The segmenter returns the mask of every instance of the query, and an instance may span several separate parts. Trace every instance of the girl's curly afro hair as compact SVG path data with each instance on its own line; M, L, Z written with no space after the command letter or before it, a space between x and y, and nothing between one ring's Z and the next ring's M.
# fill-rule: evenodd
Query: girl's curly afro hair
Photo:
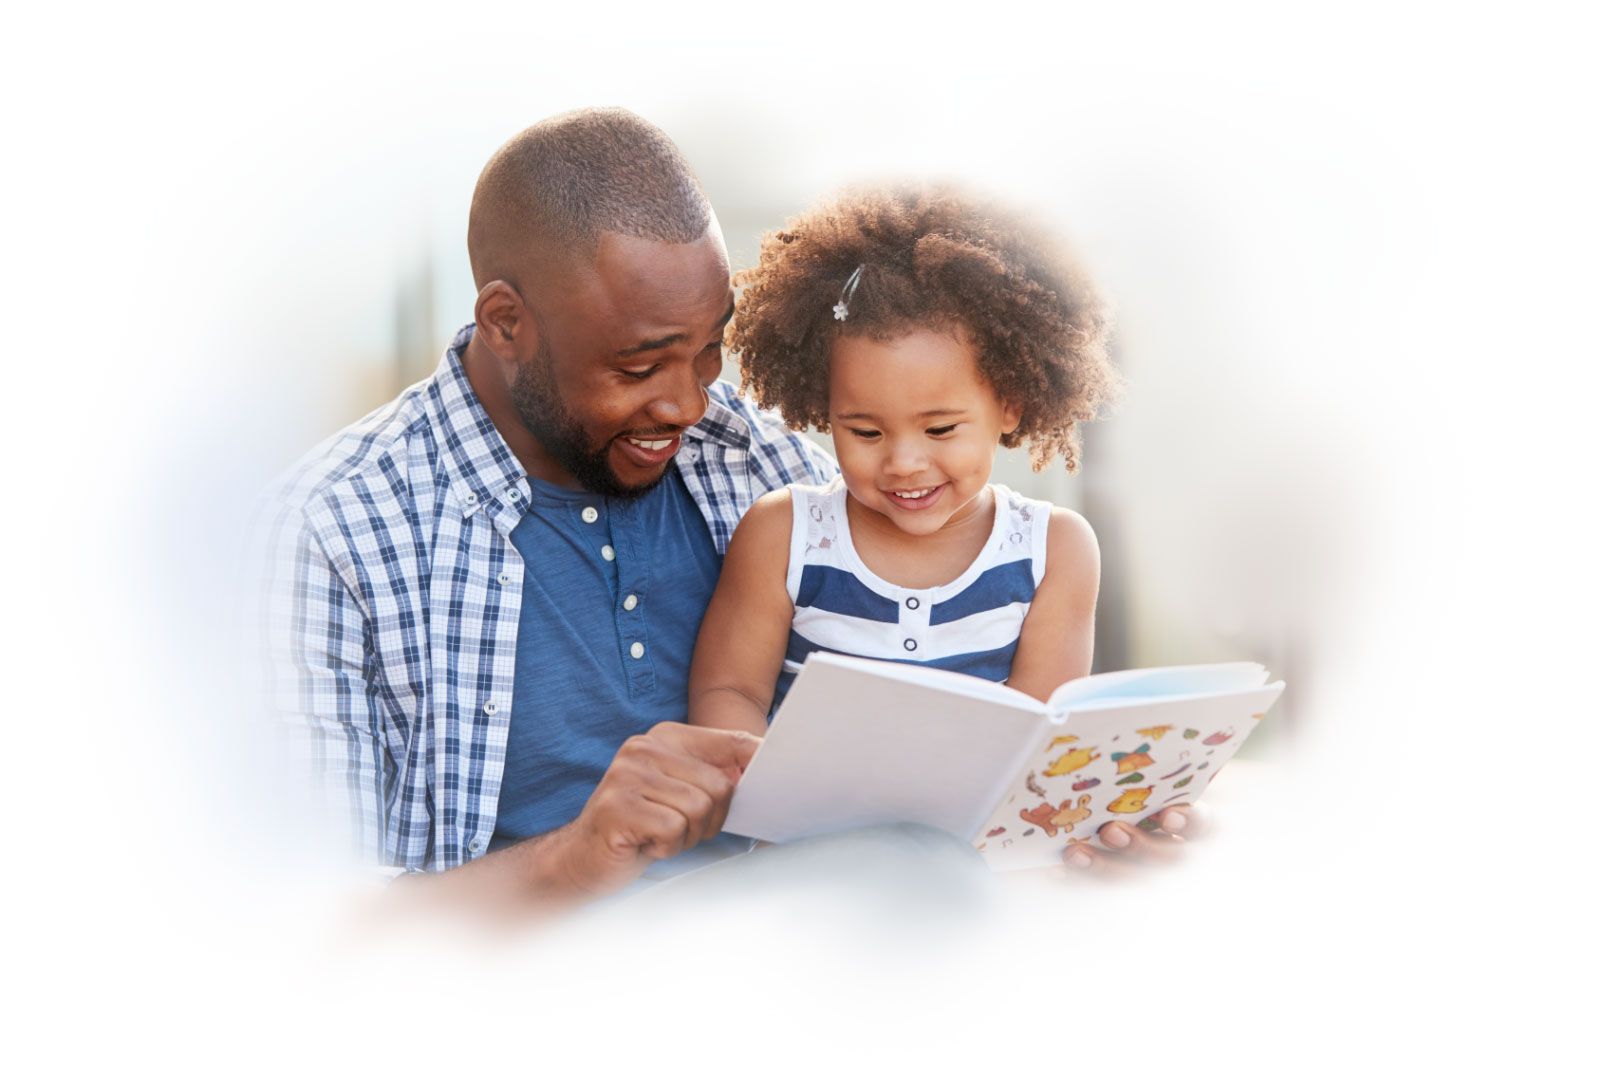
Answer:
M1027 441L1037 471L1059 453L1071 472L1078 465L1078 423L1092 418L1117 387L1106 352L1107 308L1074 262L1012 214L946 188L894 187L850 192L792 221L786 229L763 236L758 266L736 276L743 289L726 339L742 363L742 388L752 389L759 403L777 408L791 427L828 430L829 360L833 339L846 333L889 341L920 328L958 330L974 346L981 372L1003 400L1015 403L1023 414L1018 429L1000 440L1008 448ZM864 268L844 322L832 313L846 280L860 264Z

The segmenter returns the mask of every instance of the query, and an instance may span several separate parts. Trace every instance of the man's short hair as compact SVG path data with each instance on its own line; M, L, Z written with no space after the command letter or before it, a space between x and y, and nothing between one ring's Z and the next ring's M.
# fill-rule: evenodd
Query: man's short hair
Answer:
M601 232L611 232L672 243L694 242L707 231L712 212L703 190L677 146L658 128L622 108L590 108L546 118L513 137L494 154L479 177L471 205L468 232L470 263L479 288L497 278L512 280L531 257L593 257Z

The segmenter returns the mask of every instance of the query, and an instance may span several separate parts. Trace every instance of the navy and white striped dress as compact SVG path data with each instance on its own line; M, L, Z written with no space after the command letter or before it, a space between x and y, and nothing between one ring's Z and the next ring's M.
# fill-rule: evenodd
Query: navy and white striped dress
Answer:
M787 651L774 702L776 709L809 653L822 651L929 666L999 681L1008 679L1022 624L1044 571L1051 504L1023 497L1005 486L992 485L996 504L991 535L971 565L956 580L935 588L915 589L889 583L866 568L855 550L846 511L847 490L839 477L824 486L790 486L793 515L787 586L794 610Z

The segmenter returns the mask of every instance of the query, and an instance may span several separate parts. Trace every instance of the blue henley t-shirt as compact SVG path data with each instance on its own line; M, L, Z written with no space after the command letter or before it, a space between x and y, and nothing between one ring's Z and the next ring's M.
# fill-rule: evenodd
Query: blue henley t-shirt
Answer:
M689 671L696 635L718 578L722 562L703 517L674 466L644 497L625 501L530 479L533 500L511 538L526 564L517 640L513 703L492 850L546 832L576 818L624 739L664 720L685 721Z

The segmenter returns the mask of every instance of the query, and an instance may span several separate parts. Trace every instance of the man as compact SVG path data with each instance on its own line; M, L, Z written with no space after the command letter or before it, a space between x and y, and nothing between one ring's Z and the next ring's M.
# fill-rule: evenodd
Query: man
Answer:
M562 906L625 886L654 859L669 857L718 833L739 775L759 743L752 736L685 725L689 657L731 533L755 497L791 482L824 482L836 472L829 457L718 382L723 328L734 310L727 256L713 211L679 151L660 131L623 110L586 110L548 119L513 138L488 162L473 196L467 241L478 294L472 324L460 330L434 375L323 445L286 479L276 495L270 626L276 702L306 746L306 762L362 853L400 871L431 874L410 882L440 896Z

